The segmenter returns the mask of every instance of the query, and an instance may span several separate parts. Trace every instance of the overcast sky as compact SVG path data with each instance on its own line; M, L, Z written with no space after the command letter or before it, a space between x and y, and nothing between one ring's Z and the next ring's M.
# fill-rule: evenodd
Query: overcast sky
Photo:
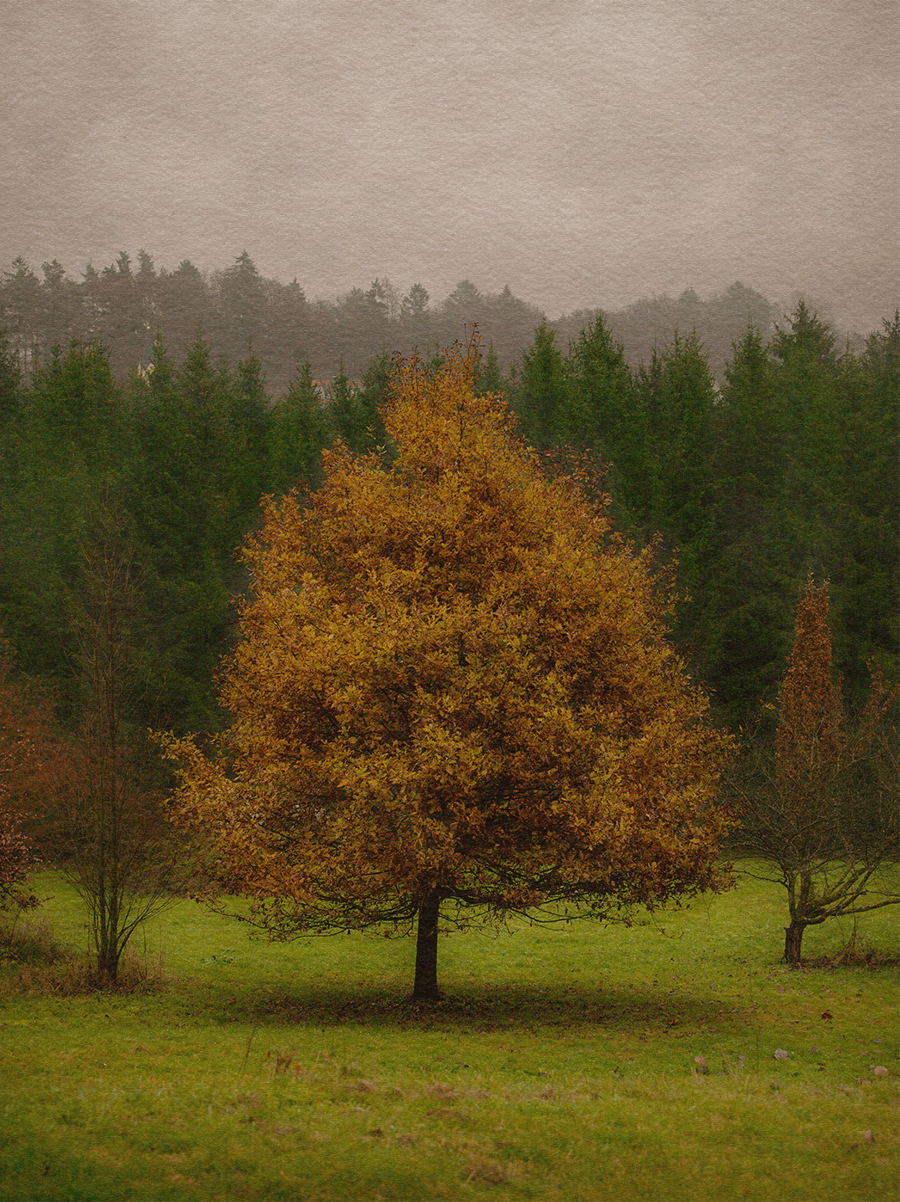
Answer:
M35 267L56 256L74 276L143 247L169 269L186 257L204 269L228 266L245 247L264 276L298 280L310 298L330 298L386 275L402 294L418 280L439 300L466 276L487 292L510 288L554 317L582 306L612 309L644 296L695 288L703 297L739 279L782 305L803 293L840 323L869 332L899 304L898 5L892 0L353 0L30 0L2 5L0 92L0 269L21 254Z

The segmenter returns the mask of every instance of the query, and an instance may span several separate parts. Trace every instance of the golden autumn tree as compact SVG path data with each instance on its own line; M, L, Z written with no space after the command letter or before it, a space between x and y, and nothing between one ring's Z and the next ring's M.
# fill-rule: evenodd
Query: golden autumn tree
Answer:
M324 455L324 485L313 495L266 502L263 530L245 547L252 594L240 607L240 640L224 667L219 698L233 721L204 751L191 740L167 740L182 777L171 808L177 822L214 838L220 884L254 899L254 918L276 937L385 924L417 931L414 998L437 996L437 930L549 906L600 917L724 885L715 861L728 819L713 801L727 740L707 724L707 705L665 637L665 610L645 558L615 535L607 518L583 498L576 478L545 479L534 453L516 443L504 402L473 392L479 352L474 344L450 351L435 374L416 360L399 362L383 417L391 452L360 457L339 446Z
M832 673L832 645L827 584L816 586L810 577L796 613L794 642L780 690L773 766L759 766L756 791L747 800L745 847L775 865L775 876L767 876L786 887L790 922L785 931L784 961L799 965L804 929L839 916L856 914L900 902L895 888L884 887L877 874L886 861L897 859L897 792L896 757L891 755L892 742L882 737L884 721L895 697L874 665L872 690L858 724L849 730L838 684Z

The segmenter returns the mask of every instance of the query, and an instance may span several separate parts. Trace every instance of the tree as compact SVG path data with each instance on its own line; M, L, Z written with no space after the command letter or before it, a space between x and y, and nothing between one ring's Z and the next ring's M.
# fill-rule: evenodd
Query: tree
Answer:
M449 351L435 375L418 360L401 361L383 417L395 454L357 458L341 446L325 453L325 482L313 496L269 502L262 531L246 545L253 593L240 609L240 639L221 676L221 700L233 721L205 753L191 740L165 740L182 782L171 803L176 822L212 836L220 884L254 898L253 918L276 937L389 923L404 931L418 921L414 998L435 997L439 923L464 925L548 906L558 918L576 910L599 918L724 885L715 857L729 820L713 800L727 739L707 726L705 698L690 684L664 633L664 610L644 558L615 536L606 517L584 501L575 478L544 479L536 455L515 441L503 400L475 395L476 347Z
M207 329L216 324L216 312L213 293L201 272L190 260L183 260L173 272L160 272L156 290L159 309L159 327L170 353L175 361L181 362L188 353L198 329Z
M43 279L41 283L41 315L43 346L48 351L54 347L66 345L80 334L82 301L77 283L66 276L65 268L56 260L42 264Z
M329 414L331 422L339 436L352 451L359 453L373 448L374 443L367 425L367 411L363 408L358 385L347 376L343 359L341 358L337 374L333 378L329 387Z
M320 395L313 381L311 366L307 359L291 379L286 396L279 401L273 410L270 432L273 491L277 494L283 493L300 483L315 488L321 480L321 452L330 440L330 424Z
M786 458L783 503L791 515L797 544L795 552L801 582L807 571L827 570L841 558L835 547L834 513L841 503L842 415L838 361L834 351L835 335L801 300L785 328L777 327L771 344L776 388L783 411L786 442L791 451Z
M514 379L512 403L521 419L525 435L541 450L545 450L559 442L566 434L564 417L569 383L564 358L557 345L555 333L544 321L535 330L532 345L523 351L521 363Z
M896 680L900 639L900 598L897 573L900 500L897 485L898 439L897 398L900 393L900 313L883 322L883 331L871 334L862 355L844 355L839 363L841 439L837 451L838 482L828 515L835 534L836 553L831 568L832 594L836 616L834 624L835 656L843 675L846 695L855 701L865 692L865 663L874 657L887 676Z
M59 742L52 735L49 707L45 702L31 695L27 686L14 677L12 662L0 637L0 911L11 905L25 909L37 904L37 897L23 888L26 878L36 866L38 858L31 832L25 829L37 806L57 777L62 759Z
M385 431L381 418L380 411L389 390L392 371L392 356L386 351L382 351L369 362L364 372L359 386L355 394L355 402L359 425L364 432L364 436L353 449L363 452L377 449L385 444Z
M92 531L81 547L80 590L72 604L83 699L82 722L72 745L70 770L56 790L56 831L62 871L87 903L98 975L102 984L115 985L122 955L136 928L171 902L172 862L156 797L142 780L139 738L130 720L143 675L137 629L140 606L131 541L114 506L108 502L98 513Z
M4 533L0 545L0 616L20 669L29 675L51 677L57 686L57 701L63 701L58 685L72 682L64 595L77 576L77 549L85 514L104 487L120 475L126 458L124 409L121 392L113 381L105 348L95 343L73 343L65 355L58 348L48 364L34 373L31 392L24 397L10 442L0 489L0 520Z
M509 285L505 285L500 294L484 297L480 312L474 310L469 321L476 322L487 343L496 353L499 367L507 370L530 340L534 329L547 320L541 310L514 296Z
M153 335L152 327L148 324L144 299L145 291L144 282L139 283L133 273L130 256L126 251L121 251L113 264L104 269L98 282L97 293L100 305L101 317L98 328L92 331L94 337L103 342L111 359L114 372L119 375L135 368L149 356Z
M341 357L347 359L349 373L356 378L361 374L365 364L384 350L390 333L387 296L382 282L376 279L367 292L355 287L338 302L335 317Z
M247 513L241 511L238 467L247 450L247 439L242 443L231 415L236 404L227 375L214 369L207 344L198 336L179 372L157 338L150 366L135 388L133 415L135 447L130 459L125 497L141 569L142 589L152 614L154 651L154 697L167 722L183 730L214 720L209 676L225 645L230 625L229 597L240 579L232 551L246 530ZM258 495L252 502L255 517Z
M709 584L709 564L713 518L712 473L716 387L705 352L695 333L683 339L676 330L670 343L661 353L653 352L648 367L641 366L635 381L634 399L638 411L626 420L619 459L622 469L621 488L630 516L643 539L656 541L661 561L670 563L681 598L673 633L679 645L689 650L693 669L702 667L697 661L697 619L703 608L705 591Z
M217 286L218 319L221 348L232 348L245 346L250 342L257 342L265 348L268 342L268 316L264 283L248 253L245 249L237 258L232 266L217 275L215 282Z
M615 341L601 313L591 317L570 345L566 366L568 376L567 405L563 420L564 436L573 447L586 449L601 458L607 473L607 487L629 517L633 491L632 482L640 477L644 464L648 436L642 425L642 411L635 401L632 374L625 360L621 344Z
M57 348L49 362L34 374L30 408L30 420L43 452L54 454L59 470L76 461L82 464L94 475L100 477L116 467L120 457L123 422L121 391L116 385L111 370L108 350L98 342L72 342L64 356Z
M715 401L715 385L705 352L695 333L683 339L676 330L671 342L661 354L654 384L645 397L645 419L649 433L657 486L650 510L652 528L661 530L665 539L677 547L684 583L693 584L697 564L702 554L710 523L708 510L711 497L710 471L713 447L713 420Z
M713 496L710 548L700 589L700 615L694 633L706 679L732 723L755 722L760 705L774 702L791 641L797 587L796 534L785 483L792 452L785 411L766 344L759 331L749 326L741 340L733 345L732 358L725 370L725 383L715 408L716 446L710 473Z
M295 277L289 285L283 285L273 280L265 281L269 296L269 313L271 358L267 368L267 377L274 393L279 394L284 391L299 363L310 360L312 349L310 342L311 329L310 316L311 307L301 287Z
M608 458L614 457L622 444L627 444L629 437L625 428L633 416L632 379L621 345L614 338L602 314L597 313L583 328L570 345L568 371L572 384L572 396L567 435L574 445L583 446L602 453Z
M795 639L781 687L772 763L758 765L755 795L744 792L748 810L744 835L745 849L771 862L777 875L762 877L782 884L787 891L790 922L786 930L784 961L799 965L805 928L835 918L900 903L896 890L882 890L877 872L886 861L895 858L897 846L896 760L878 770L878 754L891 751L894 742L877 742L880 728L896 697L875 666L870 696L855 730L848 731L839 686L832 677L832 652L827 585L816 587L810 577L796 614ZM865 786L860 790L860 766L867 768Z
M420 317L426 313L429 300L429 295L426 289L419 283L414 283L410 289L409 293L404 296L401 302L401 315L404 320Z
M19 367L23 373L31 372L38 366L43 348L40 343L39 328L40 306L40 283L26 261L20 255L12 264L13 271L4 272L0 288L0 317Z
M9 808L5 799L0 794L0 912L13 904L21 910L29 908L37 903L36 897L23 891L22 886L28 875L34 869L34 854L30 842L23 834L19 818Z
M481 358L477 366L474 383L475 391L480 394L505 394L507 386L500 367L499 358L492 344L486 355Z
M269 457L270 400L266 390L266 384L261 362L253 352L252 345L248 345L247 355L237 363L231 383L231 400L230 413L235 443L234 463L237 489L236 503L241 525L249 527L255 516L261 495L268 490L271 468Z
M21 411L23 388L23 376L16 357L10 349L4 331L0 328L0 446L6 451L8 444L7 434L10 428L15 425Z

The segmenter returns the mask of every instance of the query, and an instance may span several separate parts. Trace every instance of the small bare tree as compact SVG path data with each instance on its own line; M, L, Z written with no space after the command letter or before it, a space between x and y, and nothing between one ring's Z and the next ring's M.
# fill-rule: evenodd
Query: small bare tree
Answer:
M810 578L797 612L794 644L781 688L773 750L757 749L736 784L745 805L742 849L773 864L773 875L759 874L762 879L775 880L787 890L790 922L785 931L784 961L799 964L804 929L843 915L852 915L900 903L900 895L881 880L880 869L898 857L898 826L896 758L885 732L885 720L896 697L874 665L871 692L858 724L848 731L839 686L832 677L832 652L827 585L816 587Z
M142 737L128 718L141 681L139 642L135 629L139 598L131 541L114 506L104 504L80 550L79 592L71 600L80 676L83 683L83 715L57 795L63 873L85 900L90 910L92 939L100 982L111 985L116 981L122 953L137 928L171 901L172 843L160 811L159 793L146 786L141 761Z

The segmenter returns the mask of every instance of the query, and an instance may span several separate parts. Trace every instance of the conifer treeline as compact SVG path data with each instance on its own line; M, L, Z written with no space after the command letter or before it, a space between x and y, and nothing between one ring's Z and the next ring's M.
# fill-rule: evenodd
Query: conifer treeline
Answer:
M44 263L39 275L21 258L0 276L0 325L25 372L47 362L55 345L66 347L72 339L100 341L108 350L114 376L121 381L136 367L147 365L158 333L175 361L181 363L200 328L215 357L224 355L233 366L251 344L275 396L282 393L299 365L309 360L314 379L332 379L342 368L350 378L359 378L373 357L386 349L407 354L414 346L427 355L464 337L466 327L476 322L486 345L494 349L501 367L507 371L528 344L543 314L505 289L496 295L484 294L469 280L462 280L443 301L434 303L422 284L413 284L403 296L387 279L375 279L367 289L355 288L333 302L309 300L296 280L287 285L262 277L246 251L227 269L205 274L186 259L173 271L157 268L148 252L139 251L136 266L124 250L114 263L100 271L89 266L80 280L73 280L59 262ZM677 298L644 299L607 317L634 366L657 344L664 345L675 328L701 333L715 375L720 376L732 344L750 321L768 336L775 313L764 297L739 283L704 302L690 289ZM565 345L596 313L584 310L560 318L552 327Z
M675 635L727 720L747 722L774 696L790 642L793 616L809 571L830 578L838 666L844 674L851 706L867 679L865 660L874 656L890 676L897 670L897 396L900 385L900 316L870 336L859 353L841 352L833 332L802 304L772 335L745 323L718 384L698 335L676 333L634 368L602 315L591 315L568 343L546 322L533 327L526 347L505 369L495 345L482 362L480 388L505 391L529 441L543 451L568 445L602 460L620 525L639 543L659 534L661 559L678 556L677 581L685 596L675 613ZM382 343L362 368L339 367L324 403L311 360L297 365L280 396L273 398L254 337L235 362L218 356L194 320L194 339L177 354L157 335L140 370L117 382L107 347L95 340L69 342L23 373L18 335L7 338L0 354L0 622L20 670L50 682L70 716L79 711L70 614L79 585L79 554L100 510L114 512L141 571L142 707L134 721L182 731L216 724L211 676L229 642L233 619L231 599L244 585L235 548L257 521L260 494L284 492L299 482L316 487L321 449L340 436L357 452L381 445L378 408L388 386L392 356Z
M900 390L900 313L869 337L860 353L839 350L835 334L802 302L768 339L750 324L735 343L720 386L714 378L703 346L695 333L674 336L634 371L601 317L588 322L564 353L551 329L541 326L512 376L510 395L529 439L540 448L568 444L596 452L608 465L607 485L618 507L620 522L641 544L658 534L661 559L677 558L677 583L682 596L675 617L674 635L729 720L747 723L774 697L790 645L793 616L809 573L830 579L836 665L843 675L851 708L868 683L867 661L874 657L889 678L896 679L898 643L898 432L896 403Z

